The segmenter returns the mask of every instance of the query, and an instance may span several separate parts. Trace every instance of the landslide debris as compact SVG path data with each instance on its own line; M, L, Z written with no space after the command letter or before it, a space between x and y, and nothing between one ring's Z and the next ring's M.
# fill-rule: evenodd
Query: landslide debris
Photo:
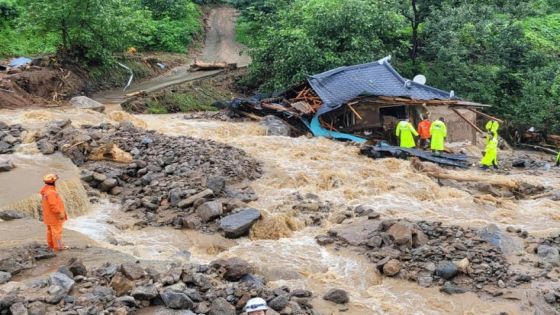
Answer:
M380 216L370 211L366 213L360 209L360 216L366 216L370 219L358 220L347 225L343 225L329 231L327 235L320 235L315 238L320 245L334 244L335 248L347 247L356 248L370 260L384 276L396 277L416 282L423 287L440 286L442 291L449 294L484 290L493 295L500 294L495 288L515 287L532 280L533 276L512 271L503 251L507 249L509 240L505 234L492 225L480 230L455 226L446 226L439 222L419 221L415 222L403 219L375 219Z
M196 229L203 228L216 231L220 223L215 220L230 214L233 210L240 211L246 207L245 202L256 200L257 196L244 182L258 178L261 173L261 165L240 149L208 140L196 139L184 136L173 137L134 127L131 123L124 122L117 125L105 124L76 128L67 120L50 122L37 136L37 144L41 152L48 154L59 151L69 157L74 163L82 168L81 178L89 187L115 196L121 203L125 211L131 211L140 221L137 226L151 225L156 226L167 225ZM248 227L239 221L236 225L244 234ZM238 232L229 230L231 235L238 235ZM252 216L250 222L255 223Z
M22 135L25 129L19 124L10 125L4 122L0 121L0 154L8 154L14 152L17 145L22 143Z
M312 292L304 290L293 290L286 286L274 288L267 287L264 279L253 273L253 267L243 260L236 258L212 261L209 265L192 263L183 265L171 264L165 268L158 269L130 262L119 265L109 262L98 267L89 269L79 260L73 258L68 263L46 277L26 281L13 289L0 289L0 314L45 314L49 313L80 314L132 314L140 309L151 306L163 306L170 309L189 310L197 314L239 314L248 300L254 297L260 297L268 301L273 308L282 314L316 314L309 302L313 297ZM14 260L20 256L15 254ZM16 252L6 251L11 254Z

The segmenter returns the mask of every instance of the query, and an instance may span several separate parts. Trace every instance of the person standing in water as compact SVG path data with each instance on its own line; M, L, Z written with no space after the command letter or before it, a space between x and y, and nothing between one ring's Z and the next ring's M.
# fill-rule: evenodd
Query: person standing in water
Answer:
M415 143L414 136L418 136L418 134L411 123L410 124L410 119L406 119L401 121L397 124L395 135L399 138L399 146L403 148L415 148Z
M56 189L56 181L60 178L55 174L47 174L43 180L45 184L40 192L42 199L43 220L47 231L47 241L48 247L54 251L60 251L65 248L62 240L63 224L68 218L65 209L63 201L58 193Z
M431 140L430 148L435 155L440 155L444 149L445 145L445 139L447 136L447 129L443 117L441 117L432 123L430 128Z

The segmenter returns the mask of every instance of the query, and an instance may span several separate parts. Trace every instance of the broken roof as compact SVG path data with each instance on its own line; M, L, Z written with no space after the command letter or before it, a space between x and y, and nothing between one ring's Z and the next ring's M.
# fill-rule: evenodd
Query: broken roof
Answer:
M452 93L425 85L420 84L402 77L388 62L389 56L378 61L370 63L337 68L323 73L311 76L307 79L313 89L322 100L324 104L317 113L322 114L335 109L339 107L343 104L359 96L369 95L376 96L384 96L405 97L413 99L426 100L432 100L436 99L445 100L456 99Z

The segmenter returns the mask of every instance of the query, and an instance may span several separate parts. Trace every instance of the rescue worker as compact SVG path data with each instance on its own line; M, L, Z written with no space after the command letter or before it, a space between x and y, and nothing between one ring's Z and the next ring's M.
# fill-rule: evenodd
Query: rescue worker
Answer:
M266 315L268 308L266 301L261 298L257 297L249 300L246 305L244 309L247 315Z
M64 249L62 238L63 224L67 219L67 217L63 202L56 189L56 181L60 178L55 174L47 174L43 180L45 185L40 192L42 198L43 220L47 230L47 241L48 247L56 252Z
M491 166L493 166L496 170L498 167L497 157L498 145L498 137L492 133L490 133L491 138L486 145L484 155L480 163L483 169L487 169Z
M487 130L486 143L488 143L491 139L493 137L498 137L499 122L495 120L491 120L487 122L485 126L486 132Z
M410 119L400 121L397 125L396 130L396 135L399 139L399 143L400 147L405 148L415 148L415 143L414 136L418 136L418 134L411 123L410 124Z
M430 147L433 153L439 156L444 149L445 143L445 139L447 135L447 130L444 119L445 118L441 117L432 123L430 128L431 138L431 143Z
M431 134L430 131L431 123L427 116L418 124L418 128L417 130L419 134L418 146L424 149L426 149L430 143Z
M556 158L556 166L560 166L560 152L558 152L558 154Z

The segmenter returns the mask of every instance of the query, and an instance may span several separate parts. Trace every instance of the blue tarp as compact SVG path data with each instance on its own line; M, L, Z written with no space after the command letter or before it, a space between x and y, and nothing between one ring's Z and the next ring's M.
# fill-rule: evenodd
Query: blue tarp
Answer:
M32 61L31 59L24 57L18 57L20 58L15 58L11 60L10 61L9 66L13 68L16 68L24 66L31 63Z
M361 96L380 96L403 97L414 99L426 100L441 99L451 99L451 93L428 86L420 84L404 78L389 64L387 57L378 61L370 63L337 68L320 74L309 76L308 81L311 86L324 103L318 112L320 115L335 109L355 98Z
M304 123L315 136L320 137L325 137L340 140L349 140L358 143L365 143L367 140L350 134L342 133L328 130L322 127L319 121L319 115L316 115L312 118L311 123L309 123L303 119Z

